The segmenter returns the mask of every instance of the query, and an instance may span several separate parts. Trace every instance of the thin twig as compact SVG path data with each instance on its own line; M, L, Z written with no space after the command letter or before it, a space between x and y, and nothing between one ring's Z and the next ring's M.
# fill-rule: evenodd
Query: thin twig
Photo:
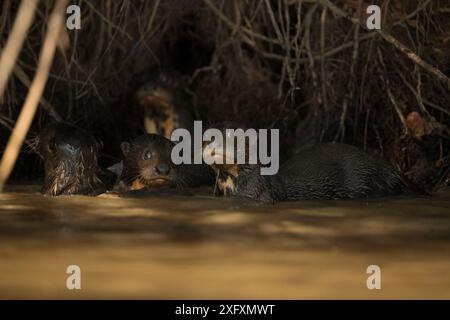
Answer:
M9 78L13 70L19 53L29 28L34 19L37 2L37 0L23 0L20 6L11 32L6 43L5 47L2 51L0 59L0 98L2 97Z
M63 25L64 15L68 0L61 0L56 2L55 7L49 19L47 33L43 44L38 66L36 74L29 91L14 129L11 135L2 158L0 165L0 191L1 193L6 182L10 175L15 163L21 147L34 117L37 107L45 86L56 49L59 33Z
M40 103L45 110L57 121L59 122L63 121L62 117L58 114L53 106L46 100L44 96L42 96L40 100ZM25 86L29 89L31 85L31 81L23 70L18 64L14 68L14 74L22 83Z
M440 80L446 83L449 90L450 90L450 79L443 73L438 69L434 67L425 61L411 50L396 39L391 35L384 31L380 29L375 30L383 39L391 44L407 56L410 60L438 78ZM358 24L362 24L362 21L358 18L353 17L352 15L346 12L335 5L328 0L320 0L320 2L331 10L338 15L346 18L353 23Z

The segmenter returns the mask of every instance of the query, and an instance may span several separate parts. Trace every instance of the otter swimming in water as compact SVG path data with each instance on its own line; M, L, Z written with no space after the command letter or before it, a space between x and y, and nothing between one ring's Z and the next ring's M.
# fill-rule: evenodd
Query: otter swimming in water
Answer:
M154 68L144 74L139 76L142 80L139 85L134 95L135 102L144 110L144 125L147 133L158 134L170 139L172 131L178 128L184 128L192 132L195 113L193 108L186 93L186 89L180 74L171 69L159 68Z
M98 145L94 138L86 132L68 124L60 123L52 123L44 128L40 133L37 139L37 151L44 160L45 177L41 193L54 196L79 194L86 195L97 195L106 191L114 183L114 174L110 172L102 170L97 163Z
M260 164L212 164L217 176L217 189L223 194L239 195L259 201L272 203L287 200L328 199L360 199L413 194L406 180L389 164L383 159L370 154L356 147L343 144L323 143L307 149L291 158L281 165L278 173L272 176L260 174Z
M160 135L152 134L146 134L136 138L130 142L122 142L121 148L124 155L123 168L121 179L128 187L131 190L136 190L148 187L154 187L167 186L183 188L184 187L196 187L204 185L213 185L214 181L214 174L209 166L203 165L185 164L175 165L171 159L171 153L174 143L168 139Z

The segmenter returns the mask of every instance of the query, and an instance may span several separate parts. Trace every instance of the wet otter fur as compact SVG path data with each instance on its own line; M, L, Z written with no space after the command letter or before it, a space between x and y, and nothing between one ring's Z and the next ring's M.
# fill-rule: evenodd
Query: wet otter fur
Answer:
M171 69L155 67L139 76L141 79L138 88L135 92L134 97L136 104L141 107L144 113L144 125L147 133L158 134L170 139L172 131L178 128L183 128L188 129L191 133L193 130L193 123L195 119L195 113L193 108L186 93L186 89L181 75Z
M37 138L37 151L44 161L45 176L43 185L41 189L41 193L52 196L81 194L94 196L102 193L111 187L114 181L114 174L108 171L104 171L98 166L97 158L99 145L91 135L84 131L78 128L68 124L55 122L45 127L40 133Z
M309 148L291 158L281 165L279 172L273 176L266 176L260 175L260 166L244 164L225 167L221 165L214 165L218 178L218 189L223 194L229 194L247 197L258 201L271 203L288 200L327 199L363 199L414 194L406 180L389 164L385 160L353 146L342 144L324 143Z
M210 167L203 164L198 165L192 164L185 164L175 165L171 159L171 153L174 143L168 139L160 135L154 134L146 134L136 138L130 142L122 142L121 148L124 155L123 168L121 179L130 190L137 190L145 188L149 188L165 186L181 188L190 187L196 187L204 185L213 185L214 181L214 174Z

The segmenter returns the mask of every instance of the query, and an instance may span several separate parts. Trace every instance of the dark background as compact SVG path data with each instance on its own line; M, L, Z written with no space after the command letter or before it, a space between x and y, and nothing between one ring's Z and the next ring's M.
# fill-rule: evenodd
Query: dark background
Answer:
M64 30L40 108L28 136L29 143L49 119L49 109L57 113L66 121L91 131L104 145L100 164L109 165L120 160L120 142L143 133L142 110L135 106L131 98L139 83L139 76L153 66L169 67L183 74L189 99L206 123L236 120L248 127L281 129L281 153L286 157L309 145L323 141L341 141L380 153L398 169L412 180L434 190L444 182L443 173L448 165L450 100L449 82L438 79L429 68L450 76L450 2L446 0L412 0L378 1L340 0L331 3L351 16L364 18L366 5L377 4L382 7L382 32L393 37L395 43L390 42L381 34L354 23L318 1L214 0L165 0L157 1L81 0L71 2L81 7L81 30ZM21 52L16 69L0 105L0 151L4 149L12 127L28 91L25 79L33 79L43 37L53 1L40 1L38 13ZM42 175L42 164L30 148L25 146L16 164L11 181L35 179ZM11 29L19 2L6 0L1 3L0 32L0 46L3 47ZM399 45L407 48L431 67L426 69L399 49Z

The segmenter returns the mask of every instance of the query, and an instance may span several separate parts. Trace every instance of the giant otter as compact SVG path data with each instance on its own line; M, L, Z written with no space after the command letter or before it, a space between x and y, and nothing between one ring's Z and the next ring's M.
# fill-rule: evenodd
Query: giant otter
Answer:
M89 195L97 195L106 191L114 182L114 176L111 172L102 170L99 166L97 162L98 145L94 138L86 132L79 129L71 125L62 123L52 123L44 128L37 137L37 150L44 161L45 176L43 185L41 191L44 194L53 196L78 194Z
M175 165L171 159L171 153L174 143L168 139L160 135L152 134L146 134L136 138L130 142L122 142L121 148L124 155L123 168L121 179L130 190L136 190L148 187L153 187L168 186L181 188L188 187L197 187L203 185L213 185L214 181L214 174L210 167L203 164L185 164Z
M171 134L174 129L181 128L185 128L192 132L193 128L193 122L195 118L195 113L186 93L186 89L181 75L171 69L155 67L138 76L139 80L139 84L137 89L134 94L135 103L142 108L144 113L144 125L147 133L158 134L170 139Z
M309 148L291 158L281 165L278 173L272 176L260 174L260 164L212 164L217 176L217 189L223 194L239 195L263 202L273 203L277 201L290 200L323 199L359 199L412 194L409 184L394 168L383 159L370 154L356 147L343 144L324 143Z

